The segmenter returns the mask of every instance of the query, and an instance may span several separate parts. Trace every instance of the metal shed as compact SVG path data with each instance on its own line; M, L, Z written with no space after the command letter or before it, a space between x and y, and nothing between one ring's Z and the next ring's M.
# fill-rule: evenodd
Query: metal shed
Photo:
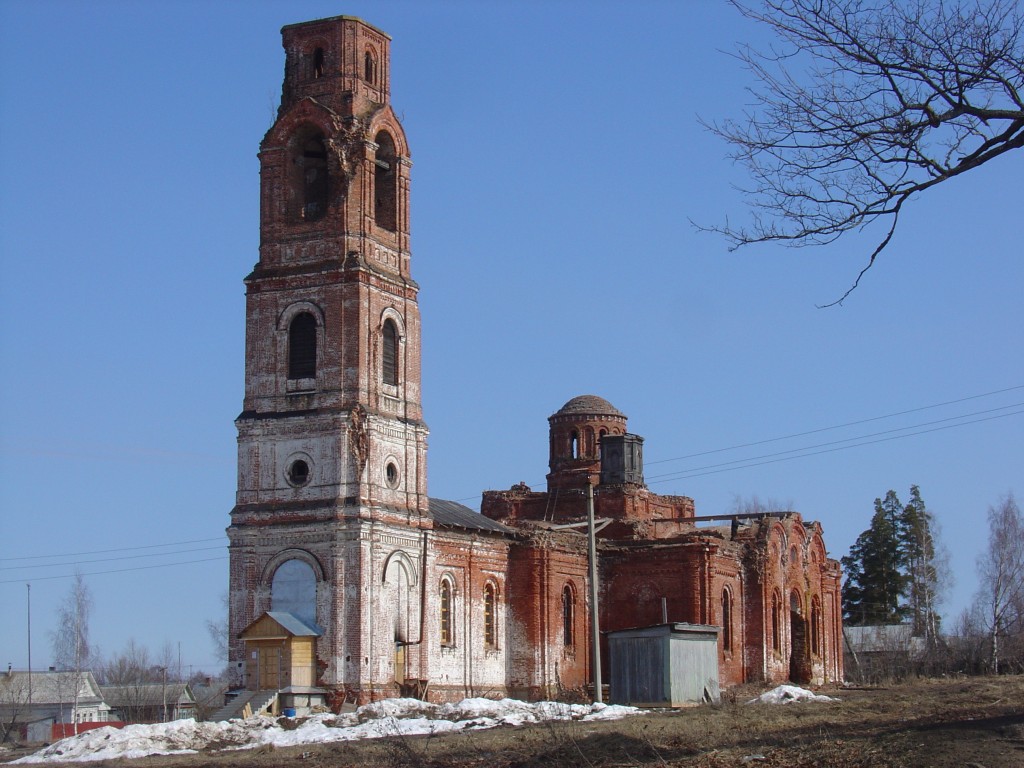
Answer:
M611 671L610 692L611 703L644 707L673 707L702 702L717 702L720 697L718 661L718 639L719 627L684 623L669 623L608 632Z

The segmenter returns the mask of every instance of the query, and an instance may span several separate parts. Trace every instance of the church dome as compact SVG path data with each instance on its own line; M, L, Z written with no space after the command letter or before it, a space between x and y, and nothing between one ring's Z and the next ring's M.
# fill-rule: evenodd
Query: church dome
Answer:
M572 398L553 415L605 415L625 418L624 414L603 398L593 395L583 395Z

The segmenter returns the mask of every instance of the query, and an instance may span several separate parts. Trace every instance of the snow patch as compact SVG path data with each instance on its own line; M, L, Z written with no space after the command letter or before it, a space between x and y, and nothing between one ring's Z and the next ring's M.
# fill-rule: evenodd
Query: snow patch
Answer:
M13 763L78 762L160 755L196 753L203 750L244 749L267 745L281 747L372 738L450 733L463 730L520 725L552 720L610 720L644 713L635 707L549 702L529 703L512 699L469 698L457 703L438 705L414 699L387 699L360 707L354 713L315 715L301 720L297 727L285 731L274 718L261 716L215 723L184 720L160 724L100 728L61 740L32 755L21 758Z
M840 701L837 698L816 694L811 691L798 687L789 685L781 685L762 694L758 697L747 702L749 704L759 703L770 704L786 704L794 702L831 702Z

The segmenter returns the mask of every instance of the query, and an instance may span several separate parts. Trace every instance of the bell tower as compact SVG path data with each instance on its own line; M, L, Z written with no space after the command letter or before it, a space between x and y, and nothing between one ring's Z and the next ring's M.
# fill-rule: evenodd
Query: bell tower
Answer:
M416 549L422 530L431 528L426 485L427 430L421 409L419 288L410 275L409 216L409 147L390 102L390 37L355 17L340 16L283 27L285 74L278 117L260 145L260 259L246 279L245 391L238 429L238 490L229 528L231 659L242 661L239 632L266 610L288 610L320 627L317 651L322 686L360 688L376 677L368 648L374 646L372 595L360 586L373 581L384 542Z

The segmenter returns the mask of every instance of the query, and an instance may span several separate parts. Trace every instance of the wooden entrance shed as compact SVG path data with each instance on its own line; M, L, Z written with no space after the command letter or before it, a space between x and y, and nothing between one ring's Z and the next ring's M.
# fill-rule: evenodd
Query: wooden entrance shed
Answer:
M244 629L239 636L243 640L246 652L245 687L251 690L280 690L290 688L313 688L316 684L316 639L324 633L317 625L308 623L292 613L271 611L264 613Z

